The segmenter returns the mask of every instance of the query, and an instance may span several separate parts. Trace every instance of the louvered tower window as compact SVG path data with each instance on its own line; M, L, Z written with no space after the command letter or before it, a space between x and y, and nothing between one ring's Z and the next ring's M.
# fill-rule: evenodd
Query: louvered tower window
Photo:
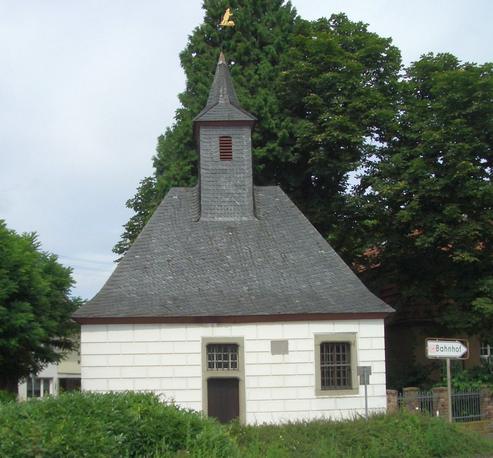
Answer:
M220 160L223 161L231 161L232 159L232 138L229 136L222 136L220 137L219 138L219 152Z

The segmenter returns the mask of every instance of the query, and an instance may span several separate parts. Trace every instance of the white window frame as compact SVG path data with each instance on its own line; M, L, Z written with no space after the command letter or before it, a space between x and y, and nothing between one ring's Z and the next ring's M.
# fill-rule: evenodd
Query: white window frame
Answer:
M27 398L42 398L53 394L53 387L54 382L53 378L46 377L42 377L30 376L26 382L27 386L26 385L27 391ZM33 388L35 380L39 380L40 386L40 395L35 397ZM45 385L48 384L48 391L45 395Z
M484 342L480 342L480 358L489 361L493 361L493 346Z

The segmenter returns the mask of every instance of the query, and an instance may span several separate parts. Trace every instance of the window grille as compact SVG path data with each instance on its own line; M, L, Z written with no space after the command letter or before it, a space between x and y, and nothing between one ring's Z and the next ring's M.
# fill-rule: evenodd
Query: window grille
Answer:
M238 344L207 344L207 358L208 370L238 370Z
M321 390L332 390L352 388L351 365L351 345L347 342L322 342L320 346L320 356Z
M223 161L231 161L232 159L232 137L228 136L222 136L220 137L219 138L219 152L220 160Z

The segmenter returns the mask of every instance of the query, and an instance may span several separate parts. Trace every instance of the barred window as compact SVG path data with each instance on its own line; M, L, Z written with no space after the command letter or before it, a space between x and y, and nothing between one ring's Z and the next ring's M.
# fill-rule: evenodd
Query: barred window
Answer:
M332 390L352 388L351 359L351 344L348 342L322 342L320 345L320 367L321 383L320 388L323 390Z
M232 137L228 136L220 136L219 139L219 152L220 160L223 161L231 161L233 152L232 151Z
M238 344L207 344L207 370L238 370Z

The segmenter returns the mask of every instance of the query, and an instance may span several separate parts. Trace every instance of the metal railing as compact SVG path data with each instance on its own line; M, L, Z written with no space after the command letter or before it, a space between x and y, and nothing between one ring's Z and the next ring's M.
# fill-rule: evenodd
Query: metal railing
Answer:
M481 420L482 416L481 407L481 391L464 391L462 392L452 392L452 417L454 422L468 422ZM419 391L406 394L399 393L398 398L398 403L399 407L410 411L418 411L422 413L437 416L441 416L440 400L439 396L431 391Z
M402 393L399 393L398 398L398 403L399 407L411 411L417 411L431 415L435 415L434 406L437 405L438 397L434 395L432 391L418 391L411 394L406 395Z
M461 392L456 392L452 391L452 416L454 421L459 422L468 422L481 420L482 416L481 409L481 394L479 391Z

